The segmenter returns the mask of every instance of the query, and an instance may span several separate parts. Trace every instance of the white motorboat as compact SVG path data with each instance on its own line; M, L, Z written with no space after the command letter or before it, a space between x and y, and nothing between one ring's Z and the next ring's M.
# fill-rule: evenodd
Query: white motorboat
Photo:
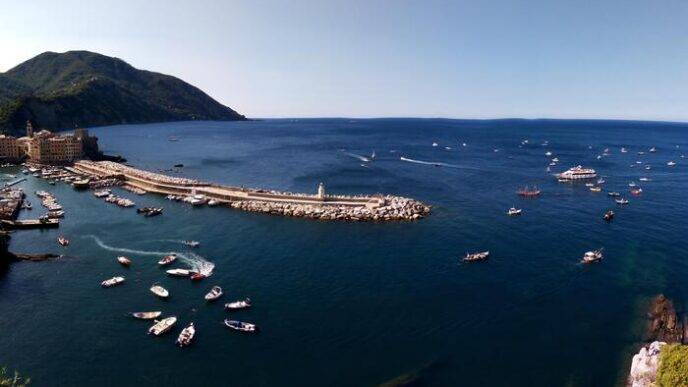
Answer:
M248 297L246 299L225 304L225 308L229 310L233 310L244 309L251 307L251 301Z
M521 215L522 211L521 209L516 209L515 207L511 207L507 212L508 215L511 216L516 216Z
M131 262L132 261L128 258L124 256L119 256L118 258L117 256L117 261L124 266L130 266Z
M667 161L667 166L675 166L676 164L677 163L673 161L669 161L668 163Z
M233 320L225 319L224 324L228 327L235 330L244 332L248 332L252 333L257 332L258 328L255 324Z
M167 274L172 276L187 277L191 274L191 271L190 270L182 269L176 268L178 269L171 269L166 271Z
M167 298L169 296L169 292L164 288L158 285L155 285L150 288L150 291L159 297L163 298Z
M218 286L213 286L212 288L204 297L206 301L213 301L217 299L223 295L222 287Z
M655 147L651 147L649 150L649 152L654 153L657 151Z
M192 240L186 240L182 242L185 245L191 247L198 247L200 244L200 242Z
M149 328L148 333L158 336L168 331L176 322L178 318L174 317L169 317L156 322L154 325Z
M133 312L132 315L134 318L146 320L154 319L160 316L162 312L160 311L151 311L149 312Z
M598 249L600 250L595 250L586 252L583 257L581 262L586 264L601 261L603 258L602 249Z
M626 153L628 152L626 148L624 147L621 148L621 153Z
M101 286L104 287L112 287L120 284L124 282L126 278L118 276L106 280L102 282L101 281Z
M471 253L467 253L465 257L464 256L463 261L469 262L474 261L478 261L485 260L489 257L490 253L489 251L482 251L484 252Z
M191 322L187 327L182 330L177 339L176 342L180 347L182 347L190 345L195 335L195 328L193 322Z
M580 165L572 168L568 170L557 175L556 176L558 179L573 180L587 179L596 178L597 174L595 170L590 168L584 168Z
M168 265L175 261L177 258L175 254L171 254L164 257L160 260L158 262L159 265L163 266Z
M629 204L629 200L624 198L618 198L620 199L616 199L615 202L620 205L624 205Z
M601 192L602 190L602 188L598 186L592 186L594 187L589 187L589 190L592 192Z

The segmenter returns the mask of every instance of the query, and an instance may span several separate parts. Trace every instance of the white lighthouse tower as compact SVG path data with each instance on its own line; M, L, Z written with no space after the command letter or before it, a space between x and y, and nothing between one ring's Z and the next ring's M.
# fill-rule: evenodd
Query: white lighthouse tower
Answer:
M323 183L321 181L318 186L317 197L322 200L323 199L324 199L326 194L325 191L325 187Z

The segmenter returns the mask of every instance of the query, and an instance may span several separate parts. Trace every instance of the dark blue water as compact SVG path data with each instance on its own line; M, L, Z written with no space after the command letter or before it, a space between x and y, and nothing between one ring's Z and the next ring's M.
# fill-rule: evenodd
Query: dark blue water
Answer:
M237 385L360 386L380 384L403 375L429 386L461 385L568 386L611 385L622 381L642 335L646 299L662 291L682 304L688 295L688 220L688 161L679 157L688 150L688 125L601 121L325 120L316 120L275 120L235 123L204 122L108 127L93 130L106 152L123 154L136 166L157 171L183 162L183 175L227 184L312 192L320 180L334 193L389 193L413 197L434 206L432 216L414 223L328 223L248 213L222 208L190 208L154 195L138 196L121 191L140 205L164 205L165 215L148 219L98 200L93 195L32 178L22 184L36 208L24 218L39 212L35 189L51 190L68 212L59 230L15 232L10 249L22 252L65 252L65 258L49 262L13 264L0 278L0 361L32 377L36 385L121 385L214 386ZM559 184L546 170L548 149L562 161L552 173L580 164L596 168L606 179L605 189L628 193L628 182L647 175L653 181L640 184L645 192L620 209L603 193L593 193L581 185ZM173 345L178 330L157 339L146 335L148 323L127 318L127 311L160 310L180 317L180 325L194 321L199 333L192 347L181 350ZM158 252L181 251L193 263L209 261L216 265L214 276L201 283L166 277L156 264ZM203 301L203 295L216 283L226 290L223 302L249 296L255 301L254 309L230 314ZM254 337L230 331L220 324L227 315L259 324L263 331ZM459 264L458 257L468 251L490 249L491 261L472 265ZM585 251L603 246L607 255L603 263L584 267L577 263ZM544 193L536 200L519 199L513 191L525 184L537 184ZM169 301L156 300L147 290L156 281L172 292ZM115 275L126 275L125 285L101 290L99 282ZM114 260L123 247L135 262L130 269L121 268ZM194 256L175 240L194 239L203 243ZM348 153L368 156L375 149L378 158L366 167ZM447 164L441 167L399 161L399 156ZM617 218L609 225L600 220L605 209L617 209ZM508 218L504 212L514 204L525 212L520 218ZM73 244L62 249L55 241L59 234L68 235ZM652 166L652 170L630 167L637 159ZM635 152L657 146L658 153L639 156ZM610 157L596 158L606 146L612 151ZM679 164L672 168L665 166L670 159Z

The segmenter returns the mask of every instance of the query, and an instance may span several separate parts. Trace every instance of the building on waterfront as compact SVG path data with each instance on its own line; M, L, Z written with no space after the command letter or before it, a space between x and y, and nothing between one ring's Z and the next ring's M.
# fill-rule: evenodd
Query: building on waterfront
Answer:
M46 130L35 131L31 122L27 122L26 131L26 136L19 138L8 136L0 136L0 158L11 160L19 160L27 158L35 162L49 164L60 164L69 163L87 156L99 155L97 138L90 136L86 129L76 129L73 134L59 135Z

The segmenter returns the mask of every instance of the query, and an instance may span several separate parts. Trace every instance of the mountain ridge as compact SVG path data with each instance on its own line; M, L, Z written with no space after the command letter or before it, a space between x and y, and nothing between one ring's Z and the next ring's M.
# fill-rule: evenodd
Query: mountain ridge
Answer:
M31 120L38 126L54 130L71 129L77 126L92 126L194 120L246 120L244 116L216 101L201 90L173 76L134 68L121 59L87 51L68 51L64 53L44 52L0 74L0 130L13 134L21 132L27 120Z

